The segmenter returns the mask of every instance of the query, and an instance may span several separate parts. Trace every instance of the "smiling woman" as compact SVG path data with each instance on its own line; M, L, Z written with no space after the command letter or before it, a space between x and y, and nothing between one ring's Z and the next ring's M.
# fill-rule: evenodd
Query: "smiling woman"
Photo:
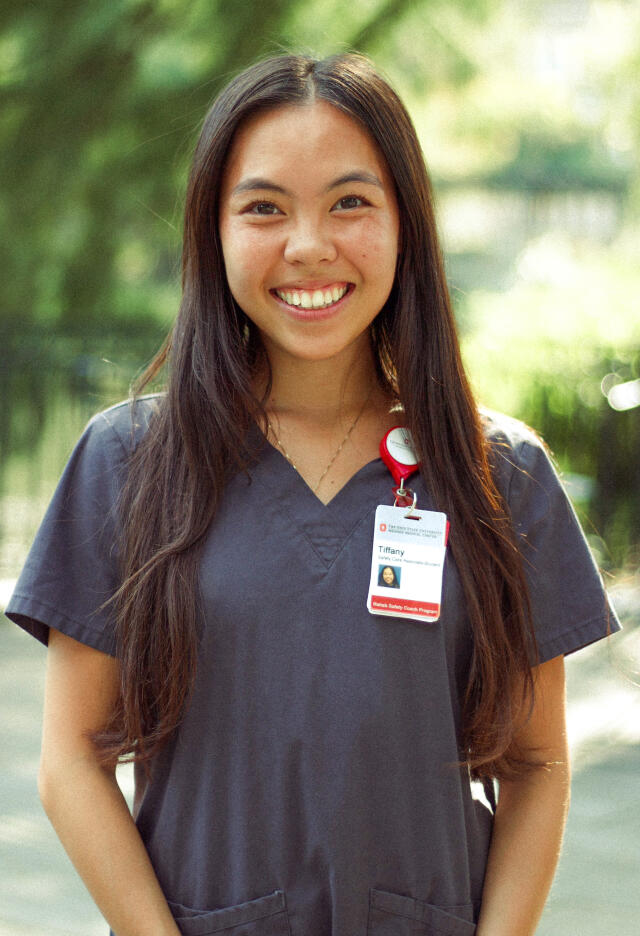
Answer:
M235 78L212 104L197 145L187 193L183 257L183 299L174 329L131 400L94 417L71 457L6 613L49 646L40 782L42 801L65 846L117 936L227 933L242 936L522 936L533 933L553 875L569 796L562 656L617 628L578 525L540 440L513 419L479 411L464 373L437 238L429 182L411 119L390 87L360 55L340 55L324 61L286 55L259 63ZM137 762L134 822L115 783L114 766L124 756ZM165 364L168 368L167 393L143 397L140 392ZM409 491L403 466L420 466ZM485 799L475 797L471 779L483 780ZM378 604L366 598L380 587Z
M282 356L310 361L332 360L332 368L348 366L363 356L372 363L368 328L386 302L393 286L398 254L399 218L394 183L385 160L367 131L351 118L323 100L283 107L253 116L237 132L229 154L220 198L220 236L229 286L236 302L257 328L274 376L280 375ZM281 388L275 386L275 398L280 399Z

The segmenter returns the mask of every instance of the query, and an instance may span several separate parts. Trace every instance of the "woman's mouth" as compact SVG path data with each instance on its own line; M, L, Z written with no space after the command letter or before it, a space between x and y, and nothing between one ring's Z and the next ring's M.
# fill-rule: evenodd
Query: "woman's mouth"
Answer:
M325 310L336 304L346 295L350 288L350 283L335 283L320 288L312 289L290 288L277 288L272 291L276 297L293 308L307 310Z

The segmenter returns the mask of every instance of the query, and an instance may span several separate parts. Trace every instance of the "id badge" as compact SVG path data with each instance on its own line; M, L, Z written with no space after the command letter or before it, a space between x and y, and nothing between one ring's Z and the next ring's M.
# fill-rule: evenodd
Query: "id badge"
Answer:
M370 582L367 607L371 614L404 618L427 622L437 621L440 615L442 592L443 571L448 533L448 525L445 513L414 509L408 513L405 509L393 506L379 505L376 511Z

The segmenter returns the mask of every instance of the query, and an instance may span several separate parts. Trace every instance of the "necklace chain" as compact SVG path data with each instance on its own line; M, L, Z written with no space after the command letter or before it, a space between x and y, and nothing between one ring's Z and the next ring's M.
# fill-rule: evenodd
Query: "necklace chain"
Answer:
M371 396L371 390L363 403L356 417L351 425L342 441L332 456L316 484L312 489L313 493L317 494L321 484L348 440L359 421L368 403ZM268 417L267 422L268 429L278 447L286 459L295 471L299 472L292 458L286 450L275 431Z

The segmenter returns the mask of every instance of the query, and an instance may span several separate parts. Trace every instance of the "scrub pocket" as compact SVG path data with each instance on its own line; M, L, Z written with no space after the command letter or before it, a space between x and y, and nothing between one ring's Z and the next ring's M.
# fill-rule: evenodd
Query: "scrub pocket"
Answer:
M372 936L473 936L476 930L476 924L456 914L467 912L472 918L473 912L472 905L450 908L446 910L416 899L371 888L370 896L367 935Z
M228 934L228 936L291 936L285 897L283 891L276 891L269 895L227 908L208 911L193 910L169 901L169 906L183 936L209 936L209 934Z

